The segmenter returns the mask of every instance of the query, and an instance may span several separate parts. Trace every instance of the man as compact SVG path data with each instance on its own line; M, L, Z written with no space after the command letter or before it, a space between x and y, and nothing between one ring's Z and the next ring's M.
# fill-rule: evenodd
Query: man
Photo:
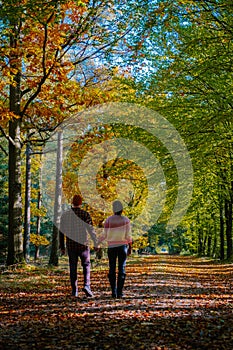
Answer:
M88 233L89 233L94 243L95 249L98 250L97 245L97 239L95 231L93 227L92 220L90 214L86 211L81 209L80 207L82 204L82 197L79 195L74 195L71 208L63 213L61 217L59 234L60 242L60 249L62 254L65 254L64 234L66 237L66 245L68 253L69 259L70 279L72 290L72 295L77 297L78 295L77 270L78 258L80 258L83 269L84 283L83 292L89 297L93 296L90 286L90 249L88 245Z
M132 239L130 235L131 228L130 221L127 217L122 215L123 209L122 203L118 200L113 202L113 211L114 215L109 216L106 220L104 224L104 235L100 238L99 243L107 239L108 245L109 272L108 276L112 292L112 298L123 298L123 288L126 275L125 271L127 255L130 255L131 249ZM118 268L117 285L116 282L116 265L118 259Z

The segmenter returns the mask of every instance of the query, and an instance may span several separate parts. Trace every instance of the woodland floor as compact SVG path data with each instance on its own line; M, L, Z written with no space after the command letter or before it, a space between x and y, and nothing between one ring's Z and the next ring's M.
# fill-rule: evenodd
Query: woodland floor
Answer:
M0 277L0 295L1 299L0 312L0 349L18 350L69 349L91 349L96 350L109 349L130 350L145 349L149 350L168 349L224 349L233 350L233 264L218 264L209 260L186 257L177 257L165 255L130 257L127 263L127 277L125 285L125 297L121 299L111 299L107 276L107 261L103 259L98 265L93 264L92 271L92 289L95 294L94 298L86 298L81 291L80 298L71 298L70 292L67 257L61 259L61 265L57 268L49 268L45 265L37 266L30 265L26 268L13 271L3 271ZM79 285L82 285L82 275L79 269Z

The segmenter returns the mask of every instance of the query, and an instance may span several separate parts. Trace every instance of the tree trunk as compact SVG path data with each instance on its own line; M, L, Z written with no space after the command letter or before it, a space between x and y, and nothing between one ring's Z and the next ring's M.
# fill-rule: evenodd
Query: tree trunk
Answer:
M214 220L214 237L213 242L212 253L212 257L216 258L218 256L217 251L217 230L216 223Z
M30 250L29 252L30 246L30 231L31 211L30 205L31 197L31 150L30 145L31 144L27 143L26 150L26 174L25 195L25 203L24 234L24 239L23 243L24 253L24 258L28 261L29 261L30 255Z
M21 187L21 154L20 131L20 119L15 120L10 122L9 130L9 134L13 142L9 141L9 164L8 162L9 170L9 209L8 218L9 222L8 229L8 245L7 266L12 265L24 261L23 248L22 223L22 210Z
M209 258L211 255L211 248L212 238L211 231L212 233L211 226L209 226L209 228L207 232L207 255Z
M223 260L224 260L225 255L224 248L224 212L221 198L220 200L220 206L219 204L220 215L220 259Z
M7 265L11 265L20 262L24 261L23 250L22 221L22 208L21 185L21 137L20 133L21 129L21 119L20 118L15 118L9 122L9 159L8 163L9 171L9 212L8 219L9 217L8 236L8 248ZM20 113L20 74L18 73L15 77L15 85L10 85L10 111L19 117ZM12 48L14 44L12 43Z
M232 257L232 204L231 200L226 199L225 202L225 210L226 228L226 234L227 252L227 259L231 259Z
M21 134L20 99L21 99L20 82L21 77L20 73L21 69L21 64L15 50L17 48L18 36L19 31L18 30L17 18L12 21L12 34L10 38L10 49L12 49L9 57L10 67L18 70L14 77L14 84L10 85L10 93L9 97L10 105L10 111L14 113L16 117L9 122L9 158L8 162L9 178L8 188L9 202L9 211L8 218L9 222L8 227L8 245L7 266L24 261L23 248L22 223L22 205L21 182L21 151L22 147L21 142Z
M42 180L42 176L41 167L39 170L39 188L37 202L37 209L40 209L41 207L41 192ZM40 234L41 226L41 216L39 215L37 216L36 225L36 234L38 235ZM40 248L39 246L35 246L35 255L34 257L36 261L39 257L40 252Z
M208 233L206 229L204 229L204 233L203 236L204 234L203 241L202 250L201 255L204 256L207 254L206 251L207 247L207 243Z
M61 213L62 191L62 166L63 144L63 135L61 130L60 132L58 132L57 152L56 173L56 186L55 190L54 211L54 222L53 227L52 244L50 257L49 264L51 265L58 266L58 238L60 221Z
M38 235L40 234L41 226L41 216L38 215L36 221L36 234ZM40 209L41 205L41 192L38 192L38 199L37 208Z
M39 254L40 248L39 246L35 246L35 253L34 257L35 261L39 258Z
M200 257L202 255L203 249L203 231L200 225L199 216L198 214L197 219L198 226L197 229L197 253Z

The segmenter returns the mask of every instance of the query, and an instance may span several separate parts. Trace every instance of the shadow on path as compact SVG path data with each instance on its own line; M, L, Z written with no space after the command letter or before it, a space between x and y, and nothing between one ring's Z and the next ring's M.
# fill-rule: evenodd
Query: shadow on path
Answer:
M129 259L127 267L127 278L125 288L125 297L121 299L111 299L107 278L107 269L92 271L92 288L95 294L94 298L87 299L82 295L76 299L70 297L70 291L68 273L50 273L43 278L52 279L53 283L49 289L38 286L35 291L31 288L27 291L24 285L19 282L18 286L11 290L11 283L6 287L1 287L0 328L0 349L18 350L69 349L91 349L95 350L110 349L146 349L150 350L169 349L207 349L216 350L225 349L229 350L233 348L233 299L232 290L233 264L215 264L202 259L189 258L164 256L151 256L135 259ZM78 283L82 284L81 277Z

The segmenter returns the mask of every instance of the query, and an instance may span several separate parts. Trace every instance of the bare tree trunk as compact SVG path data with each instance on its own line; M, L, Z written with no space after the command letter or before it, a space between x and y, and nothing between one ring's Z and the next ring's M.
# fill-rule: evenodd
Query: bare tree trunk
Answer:
M61 213L62 190L62 164L63 158L62 160L63 150L63 135L61 130L59 133L58 131L57 153L56 174L56 186L55 191L54 212L54 220L53 229L52 244L50 257L49 264L51 265L58 266L58 238Z
M22 209L21 186L21 151L22 147L21 142L21 137L20 133L21 129L20 106L21 93L20 92L20 63L18 58L14 51L17 47L18 35L18 29L17 18L12 25L13 30L10 40L10 47L12 50L12 54L10 54L10 66L15 69L18 69L18 73L14 76L14 84L10 85L10 111L14 113L17 117L9 122L9 159L8 163L9 171L9 212L8 219L9 217L8 234L8 248L7 265L11 265L20 262L24 261L23 250L22 221Z
M39 246L35 246L35 253L34 258L36 261L39 257L40 247Z
M24 261L23 250L22 221L22 210L21 187L21 154L20 131L20 120L16 119L16 120L10 122L9 130L9 134L12 140L13 141L9 141L9 164L8 162L9 170L9 209L8 218L9 222L8 227L8 246L7 265L12 265Z
M29 261L30 255L30 250L29 252L30 246L30 231L31 211L30 203L31 201L31 150L30 145L31 144L27 143L26 148L26 174L25 195L25 205L24 226L24 239L23 243L24 253L24 258L28 261Z
M20 23L17 18L13 19L11 24L12 28L12 34L10 38L10 50L11 50L9 58L10 67L18 70L14 77L14 83L10 85L10 94L9 98L10 104L10 111L14 113L16 117L9 122L9 161L8 159L9 181L8 185L9 189L9 211L8 218L9 222L8 227L8 246L7 265L11 265L20 262L24 261L23 250L22 221L22 206L21 183L21 151L22 147L20 134L21 130L20 101L21 99L20 83L21 77L21 62L18 57L15 50L17 48L19 28L20 28Z

